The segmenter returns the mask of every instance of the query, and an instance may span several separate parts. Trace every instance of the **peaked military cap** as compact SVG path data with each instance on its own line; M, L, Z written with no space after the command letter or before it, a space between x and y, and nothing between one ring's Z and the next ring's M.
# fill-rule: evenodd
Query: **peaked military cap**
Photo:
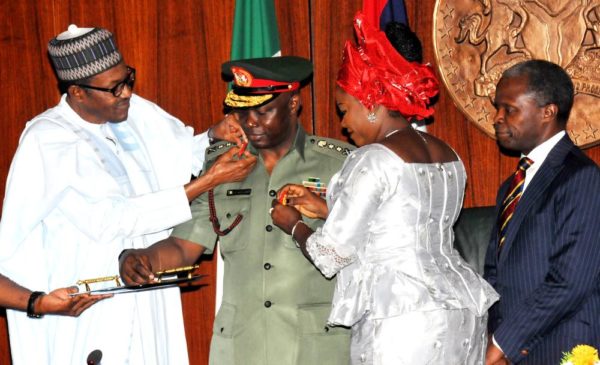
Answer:
M227 95L224 101L225 106L240 109L258 107L271 101L279 94L299 89L312 73L312 63L305 58L294 56L283 56L281 57L274 57L245 59L226 62L222 66L222 72L228 81L232 80L232 89Z

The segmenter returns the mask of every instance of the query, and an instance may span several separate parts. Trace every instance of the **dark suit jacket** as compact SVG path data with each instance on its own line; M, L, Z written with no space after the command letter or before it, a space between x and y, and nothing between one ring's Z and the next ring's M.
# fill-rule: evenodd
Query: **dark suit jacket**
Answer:
M504 246L498 255L498 227L494 228L487 253L485 265L485 277L501 295L500 300L490 309L488 327L507 357L514 363L542 365L559 364L562 352L570 351L576 344L588 344L599 348L600 341L600 171L597 165L585 155L565 136L554 147L526 189L510 221ZM502 184L497 197L497 208L498 212L512 176Z

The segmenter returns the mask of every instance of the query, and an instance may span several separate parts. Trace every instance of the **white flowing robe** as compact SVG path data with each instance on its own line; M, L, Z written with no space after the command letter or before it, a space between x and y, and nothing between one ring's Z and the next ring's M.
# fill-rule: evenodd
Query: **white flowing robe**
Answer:
M131 134L124 139L109 124L97 125L85 122L71 109L64 94L59 104L30 121L23 132L9 172L0 228L0 272L32 290L49 291L56 288L74 285L78 280L118 274L118 255L124 249L145 247L169 235L171 227L192 218L183 186L201 168L208 139L205 134L193 137L193 130L152 103L136 95L132 95L128 118L122 126ZM97 303L77 318L47 315L41 319L32 319L18 311L8 311L9 331L14 365L47 364L85 364L88 354L96 348L103 352L102 364L188 364L188 358L183 323L179 288L171 288L115 296Z

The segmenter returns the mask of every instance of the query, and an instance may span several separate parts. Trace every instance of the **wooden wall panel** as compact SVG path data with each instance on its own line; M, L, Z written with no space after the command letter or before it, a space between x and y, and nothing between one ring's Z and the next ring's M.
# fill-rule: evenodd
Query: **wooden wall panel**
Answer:
M312 0L311 5L311 23L313 62L315 66L313 103L315 110L314 118L316 125L316 134L345 140L339 125L340 120L337 115L334 95L336 86L335 82L342 57L342 51L346 39L354 39L352 21L354 15L362 7L362 0L333 1L329 0Z
M310 38L310 28L306 25L310 23L309 8L309 1L301 1L275 0L276 14L280 36L280 43L282 55L293 55L311 59ZM301 89L300 93L302 102L302 107L300 116L300 120L303 126L308 133L314 133L312 97L313 89L312 83Z
M126 63L136 69L136 75L138 79L135 86L137 93L151 100L159 100L158 80L159 76L158 59L158 13L158 2L154 0L127 0L114 2L114 12L116 20L113 28L109 28L117 38L118 45L122 53Z
M56 103L60 96L56 88L56 80L46 54L47 41L73 23L83 26L102 26L113 31L126 61L138 70L137 93L156 102L166 110L197 130L204 130L222 116L222 102L227 86L221 79L220 65L229 58L235 0L105 0L0 0L0 17L3 21L0 31L0 110L3 126L0 130L0 191L4 191L5 178L25 122ZM283 54L310 57L314 64L313 84L302 90L303 108L302 123L309 132L343 139L333 97L344 41L353 38L352 17L362 5L362 0L275 0ZM500 154L495 143L467 121L454 105L448 94L442 89L433 122L428 127L431 133L445 140L456 149L466 165L468 177L465 206L493 205L496 190L502 179L511 173L517 159ZM201 264L202 272L209 275L203 288L183 293L184 313L191 364L206 364L214 314L214 258L208 256ZM432 17L435 0L406 0L410 25L420 37L424 46L425 60L434 63L432 40ZM10 364L5 321L0 317L0 364ZM600 146L585 150L596 162L600 162Z

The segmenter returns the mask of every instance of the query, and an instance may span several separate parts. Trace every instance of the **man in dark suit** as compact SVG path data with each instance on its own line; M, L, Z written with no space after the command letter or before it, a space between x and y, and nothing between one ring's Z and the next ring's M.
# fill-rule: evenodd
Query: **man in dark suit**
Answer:
M494 124L498 144L504 149L519 152L522 158L517 172L503 183L498 192L497 199L498 220L486 255L485 276L502 297L490 310L488 326L490 337L485 364L524 364L547 365L559 363L563 352L569 351L577 344L600 345L600 189L600 171L597 165L580 151L564 132L573 102L573 84L562 68L547 61L533 60L518 64L505 71L497 86L495 100L496 113Z

